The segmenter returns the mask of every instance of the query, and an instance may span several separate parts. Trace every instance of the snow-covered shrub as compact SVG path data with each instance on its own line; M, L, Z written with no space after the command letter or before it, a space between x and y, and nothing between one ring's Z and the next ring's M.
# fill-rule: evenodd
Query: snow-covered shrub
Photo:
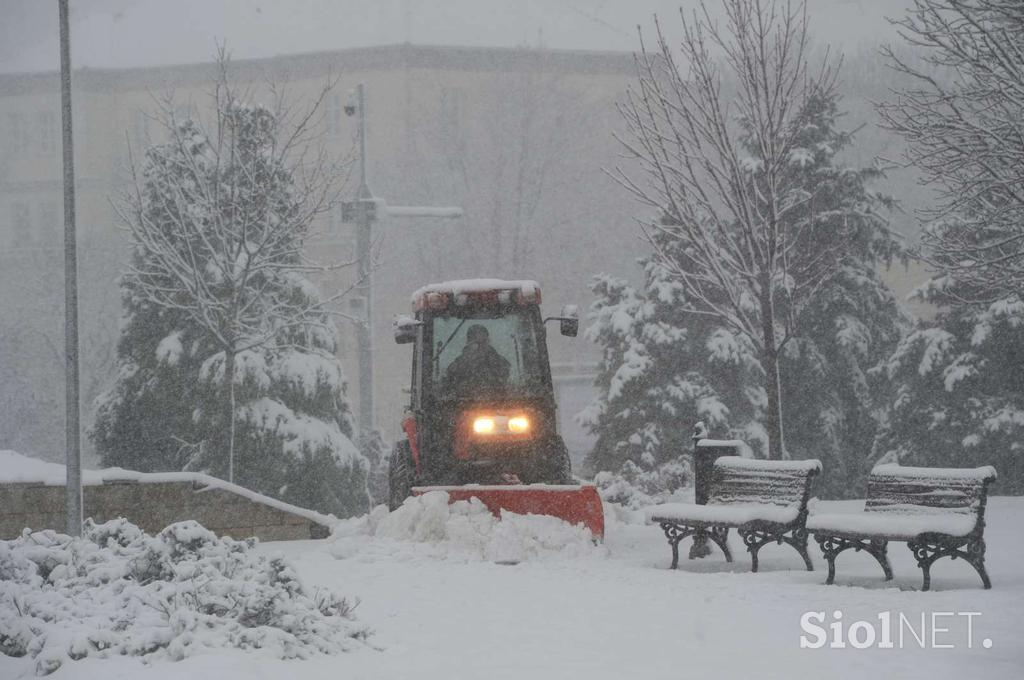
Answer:
M666 462L652 470L645 470L631 461L626 461L619 472L601 472L596 475L594 480L603 501L618 504L632 510L663 502L667 498L690 484L692 477L691 467L686 460L677 459Z
M203 648L231 647L263 650L277 658L305 658L314 654L336 654L350 649L369 634L352 620L352 603L329 592L308 593L289 564L281 558L261 556L254 550L255 540L239 541L219 537L192 520L173 524L155 536L149 536L122 518L101 524L88 522L83 537L77 539L53 531L25 532L16 540L0 541L0 651L10 656L32 655L37 675L49 674L70 660L121 655L180 660Z

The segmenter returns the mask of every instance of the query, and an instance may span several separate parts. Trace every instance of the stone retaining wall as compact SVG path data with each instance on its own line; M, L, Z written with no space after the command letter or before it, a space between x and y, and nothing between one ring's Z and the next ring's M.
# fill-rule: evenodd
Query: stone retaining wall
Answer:
M326 537L330 532L327 527L309 518L258 502L232 491L189 481L171 482L150 482L131 480L108 480L103 483L84 486L84 516L100 522L123 516L148 533L155 534L174 522L193 519L220 536L228 535L236 539L254 536L262 541L295 540ZM65 487L40 483L2 483L0 487L0 539L10 539L19 535L24 528L65 530Z

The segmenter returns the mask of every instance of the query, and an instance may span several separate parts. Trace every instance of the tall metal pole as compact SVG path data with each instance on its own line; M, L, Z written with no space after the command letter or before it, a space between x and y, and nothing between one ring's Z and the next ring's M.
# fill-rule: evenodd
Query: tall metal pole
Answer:
M83 518L80 449L79 357L77 286L77 261L72 121L70 45L67 0L58 0L60 44L64 219L65 269L65 344L66 366L66 532L73 537L81 535Z
M457 218L462 216L462 209L457 207L385 206L384 202L374 197L367 183L367 149L365 86L361 83L356 86L356 105L358 109L359 162L360 182L355 202L346 203L343 213L352 215L346 219L356 221L356 239L358 283L355 290L357 298L362 301L362 320L357 326L357 336L359 363L359 388L360 402L358 422L359 435L366 436L374 430L373 358L372 313L372 272L371 259L373 222L379 217L378 213L394 217L406 217ZM351 108L346 107L346 115L352 115Z
M360 184L357 196L357 228L356 241L359 281L356 292L362 302L363 321L358 327L357 337L359 358L359 434L367 438L374 429L373 363L372 324L372 267L370 262L372 242L372 223L375 218L373 196L367 184L366 120L365 87L361 82L357 87L357 101L359 121L360 167Z

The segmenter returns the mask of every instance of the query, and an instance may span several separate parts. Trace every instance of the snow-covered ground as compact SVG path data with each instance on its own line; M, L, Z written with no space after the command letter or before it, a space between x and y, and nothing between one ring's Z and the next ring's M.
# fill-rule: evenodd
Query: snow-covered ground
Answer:
M478 510L464 507L453 512L429 504L399 516L380 513L343 524L331 540L263 544L261 551L286 554L310 589L322 587L362 600L355 617L373 630L369 645L335 656L283 661L258 651L219 650L202 652L178 662L158 660L147 665L135 658L87 659L66 664L50 677L161 680L168 678L324 678L617 678L717 677L722 678L1024 678L1024 652L1020 629L1024 607L1024 547L1020 528L1024 522L1024 498L991 498L986 535L993 590L985 591L968 565L943 559L933 570L933 592L920 592L920 573L903 543L889 547L897 579L887 584L871 557L848 552L839 557L838 586L824 586L824 565L816 546L811 547L817 571L803 572L800 559L789 546L768 546L761 553L761 573L749 574L749 560L737 536L731 537L736 563L726 564L717 552L705 560L681 562L679 571L668 571L669 551L659 528L610 520L605 545L594 547L572 528L543 521L512 521L497 526ZM895 649L801 649L801 616L808 611L825 612L825 627L839 610L844 626L862 619L879 628L879 614L891 612ZM0 678L30 676L32 660L0 657ZM903 648L898 648L901 613L920 634L922 612L928 625L924 650L904 625ZM819 512L857 511L857 502L823 502ZM934 643L952 648L933 648L932 616L937 626ZM967 621L972 623L972 648L968 648Z

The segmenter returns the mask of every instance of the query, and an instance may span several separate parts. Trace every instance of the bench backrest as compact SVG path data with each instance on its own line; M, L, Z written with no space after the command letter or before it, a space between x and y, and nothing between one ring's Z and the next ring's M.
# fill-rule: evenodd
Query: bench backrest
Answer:
M710 493L708 503L721 505L736 504L772 504L786 507L798 504L804 512L810 495L813 478L821 471L821 463L816 460L787 461L749 459L736 456L719 457L714 464Z
M990 466L963 469L943 468L905 467L894 464L887 464L874 467L869 477L865 511L895 514L937 514L974 515L982 523L988 487L996 478L996 471Z

